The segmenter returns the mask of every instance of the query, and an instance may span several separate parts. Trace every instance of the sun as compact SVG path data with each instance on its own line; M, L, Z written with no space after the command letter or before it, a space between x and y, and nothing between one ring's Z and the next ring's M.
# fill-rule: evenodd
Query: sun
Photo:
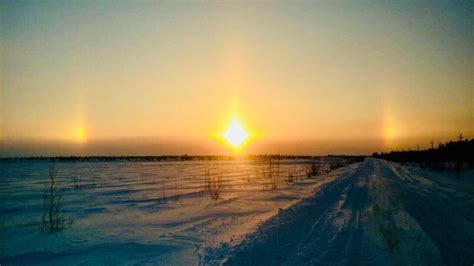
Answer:
M76 141L81 143L86 141L86 135L85 128L82 126L81 126L77 128L75 134Z
M241 146L249 136L248 134L243 128L237 120L233 120L230 124L226 131L224 132L223 136L224 138L232 147L237 148L241 147Z

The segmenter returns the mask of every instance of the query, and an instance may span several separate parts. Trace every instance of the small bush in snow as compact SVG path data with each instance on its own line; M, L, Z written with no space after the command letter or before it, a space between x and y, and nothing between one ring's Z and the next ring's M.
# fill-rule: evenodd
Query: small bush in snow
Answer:
M220 192L223 186L219 175L213 175L211 176L209 169L207 169L205 175L204 187L204 191L206 191L210 194L211 199L216 200L220 198Z
M54 232L59 231L72 223L67 221L64 215L63 206L63 189L59 185L56 179L56 172L54 167L51 167L49 173L49 182L45 184L43 194L43 207L42 222L41 224L44 231Z

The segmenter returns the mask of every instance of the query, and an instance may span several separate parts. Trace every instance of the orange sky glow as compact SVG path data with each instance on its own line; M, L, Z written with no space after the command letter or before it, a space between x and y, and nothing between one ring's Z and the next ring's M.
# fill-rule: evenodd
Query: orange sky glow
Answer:
M144 3L104 3L6 2L1 4L0 156L75 155L244 154L276 153L321 155L328 154L370 154L375 151L429 147L431 139L436 143L456 138L461 132L469 138L474 138L474 93L472 16L465 8L447 3L402 4L308 3Z

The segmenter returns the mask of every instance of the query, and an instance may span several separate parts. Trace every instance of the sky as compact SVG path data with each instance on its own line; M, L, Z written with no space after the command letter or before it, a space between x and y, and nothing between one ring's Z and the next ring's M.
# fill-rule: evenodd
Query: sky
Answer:
M0 1L0 156L105 155L224 154L252 154L275 153L320 155L329 154L367 154L394 149L427 148L432 140L436 143L456 138L460 134L474 139L474 46L473 23L474 4L470 1L377 2L319 1L172 2L136 1ZM237 152L221 138L231 121L237 121L250 137Z

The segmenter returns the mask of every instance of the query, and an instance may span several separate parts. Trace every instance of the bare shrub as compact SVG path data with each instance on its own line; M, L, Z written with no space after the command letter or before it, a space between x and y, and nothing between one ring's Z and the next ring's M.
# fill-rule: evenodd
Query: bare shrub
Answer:
M317 160L313 160L310 165L306 171L306 174L307 178L310 178L319 174L321 166L320 165Z
M289 185L293 183L298 183L298 177L299 176L295 175L295 172L294 168L288 168L287 176L285 180L286 184Z
M307 178L311 178L311 177L323 175L343 166L345 165L342 162L338 161L332 161L328 163L322 162L324 161L313 160L309 166L306 171L306 174Z
M277 162L273 162L272 158L270 158L268 159L267 168L267 177L269 180L269 186L271 190L273 190L277 189L278 185L277 179L279 174L280 168L280 162L279 158L275 161ZM276 173L274 173L274 172L276 168Z
M286 181L287 185L291 184L295 182L295 178L294 177L293 172L289 171L288 174L288 175L285 181Z
M208 192L211 199L216 200L220 198L220 192L223 186L220 177L220 175L211 175L209 169L207 169L205 173L204 187L204 191Z
M67 221L64 215L63 206L63 194L64 190L60 187L56 179L56 172L54 167L51 167L49 171L49 182L45 184L43 194L43 205L42 224L42 228L44 231L55 232L64 229L67 225L71 225L73 221Z
M278 159L275 164L270 164L270 186L272 190L273 190L277 189L278 185L277 180L277 178L279 174L280 163L279 159ZM275 167L277 171L275 174L273 171L273 167ZM271 160L270 160L271 162L273 161Z

